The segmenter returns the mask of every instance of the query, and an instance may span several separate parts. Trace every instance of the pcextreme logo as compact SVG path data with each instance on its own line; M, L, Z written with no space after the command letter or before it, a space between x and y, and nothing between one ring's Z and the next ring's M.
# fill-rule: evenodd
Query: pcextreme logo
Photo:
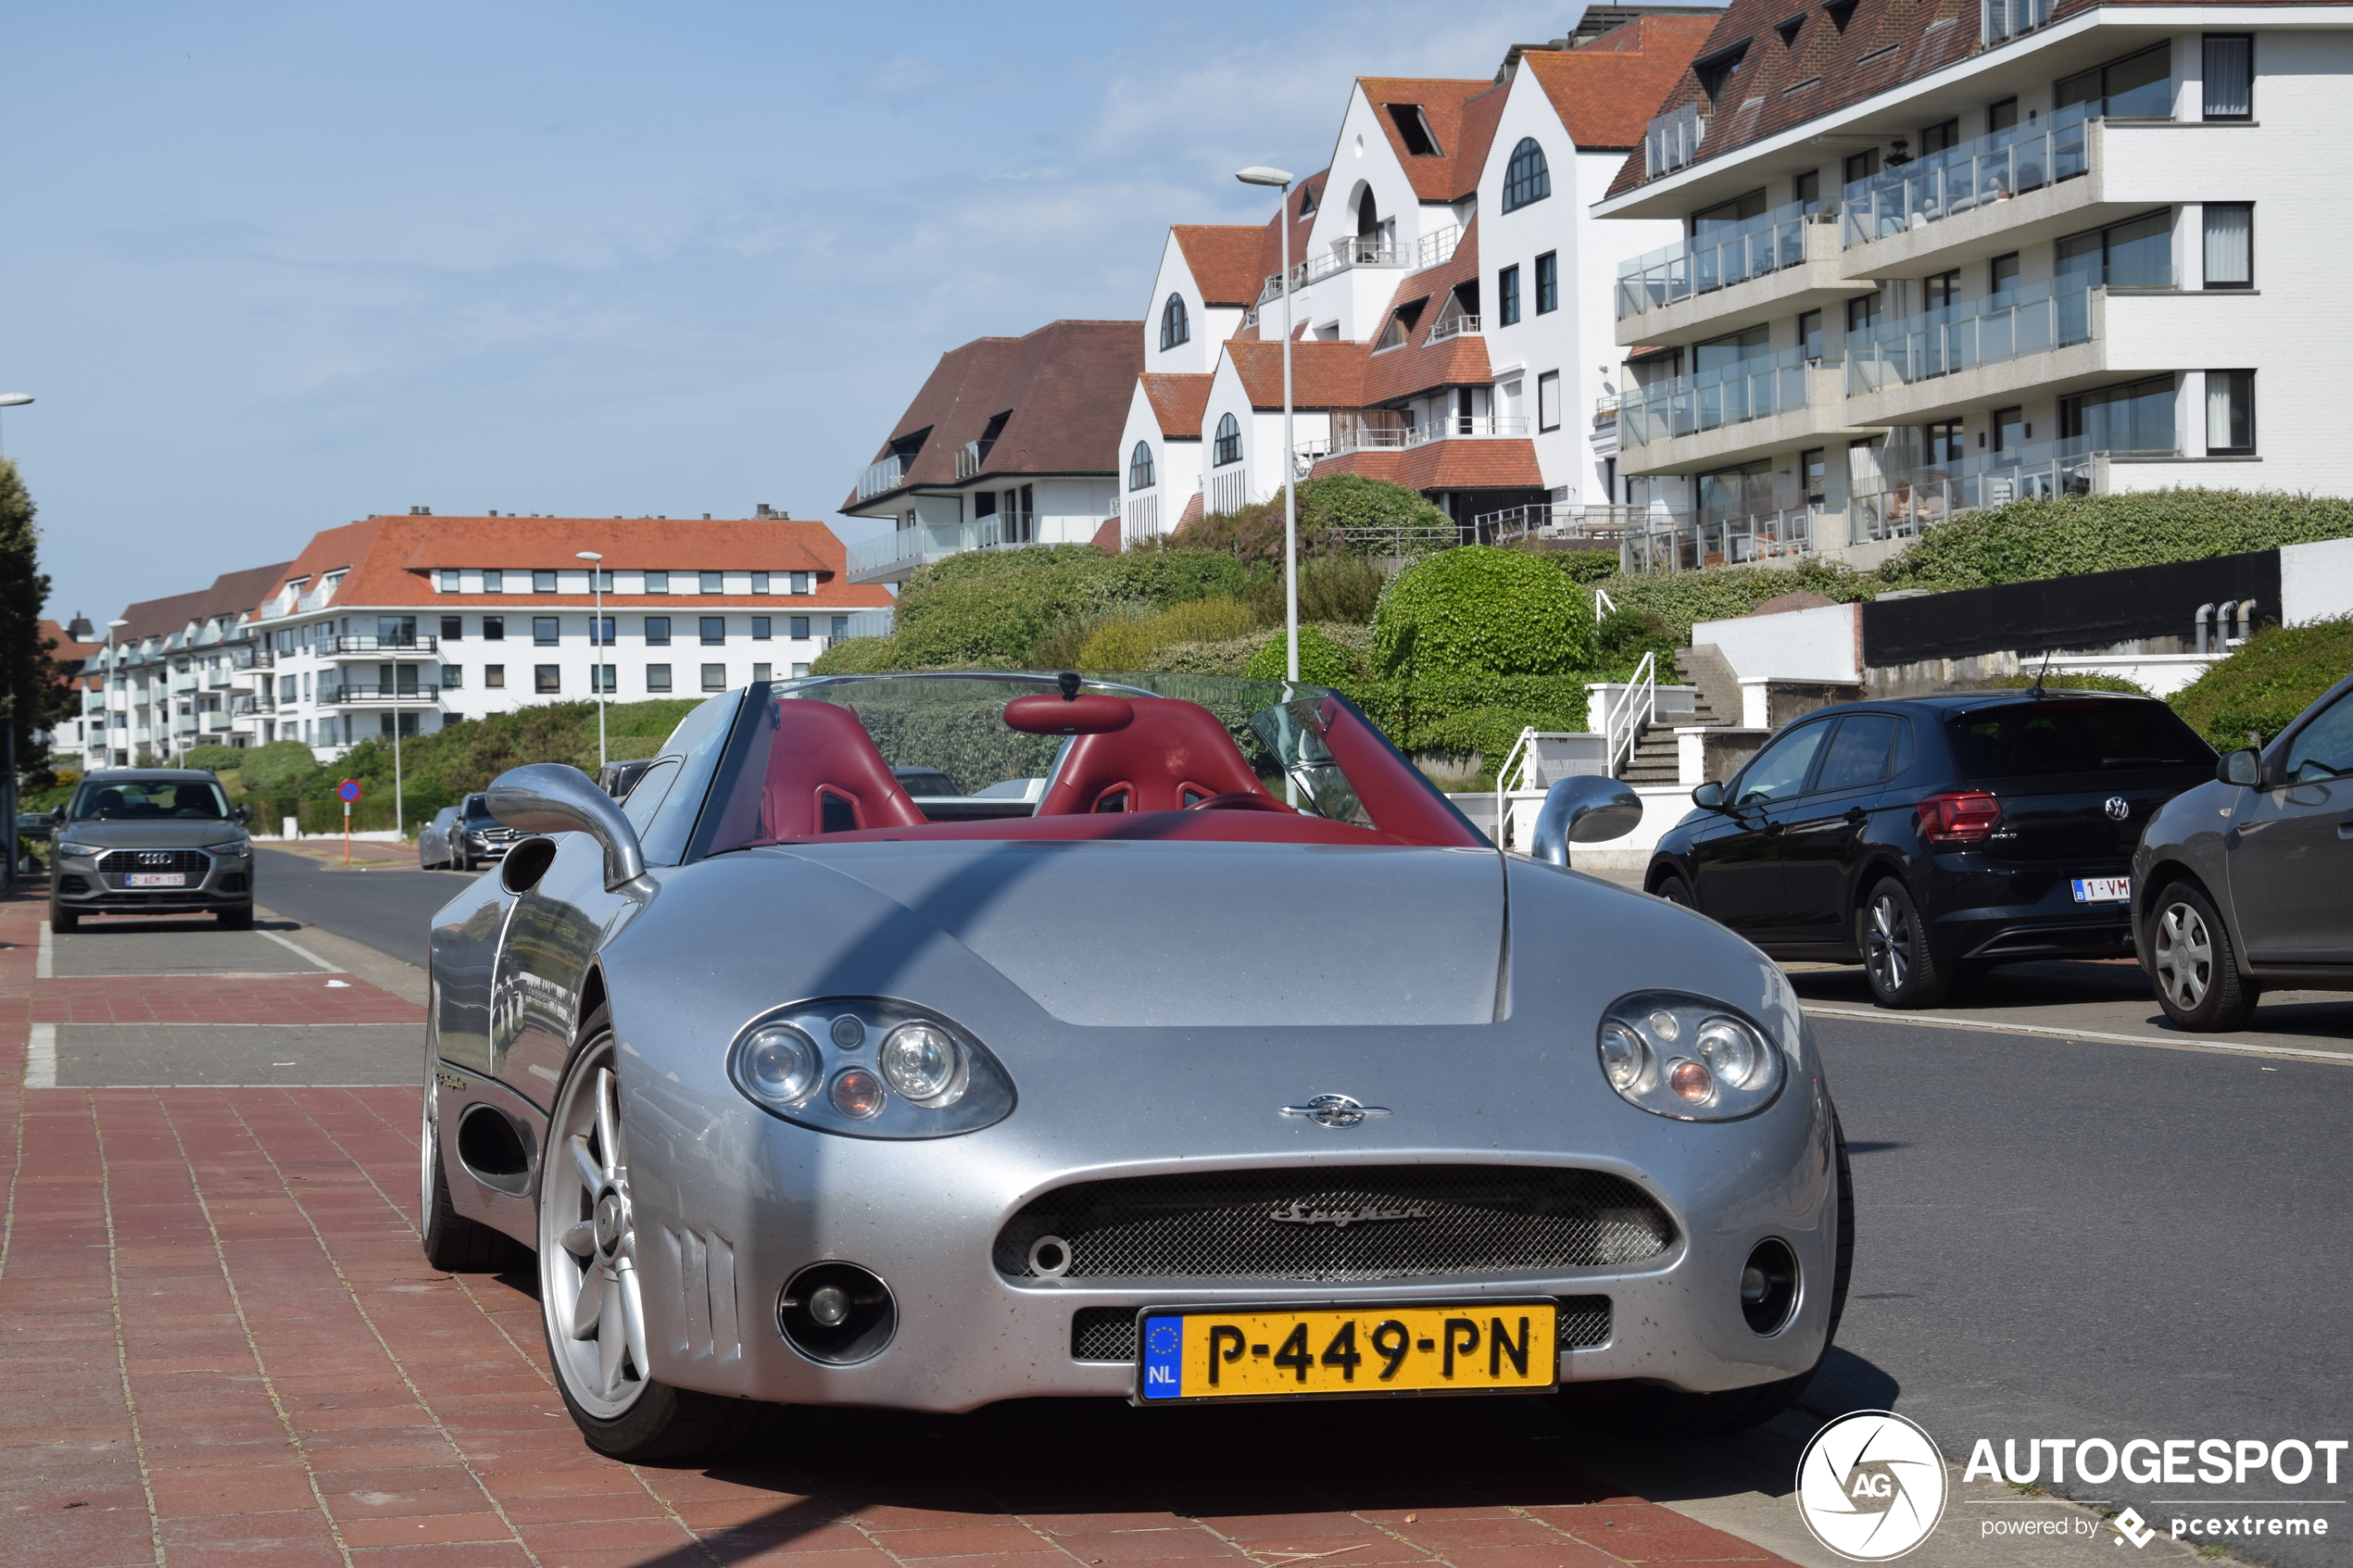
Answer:
M1875 1562L1891 1561L1913 1549L1933 1531L1947 1501L1946 1473L1940 1451L1923 1428L1891 1411L1851 1412L1823 1427L1809 1443L1797 1468L1796 1496L1801 1516L1813 1535L1829 1549L1854 1562Z

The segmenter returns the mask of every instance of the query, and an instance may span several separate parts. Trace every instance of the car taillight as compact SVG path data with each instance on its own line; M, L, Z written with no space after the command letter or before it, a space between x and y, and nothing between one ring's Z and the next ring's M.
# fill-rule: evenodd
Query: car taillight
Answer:
M1977 791L1941 793L1919 801L1917 810L1923 836L1931 844L1972 844L1986 841L2002 815L2000 802L1993 794Z

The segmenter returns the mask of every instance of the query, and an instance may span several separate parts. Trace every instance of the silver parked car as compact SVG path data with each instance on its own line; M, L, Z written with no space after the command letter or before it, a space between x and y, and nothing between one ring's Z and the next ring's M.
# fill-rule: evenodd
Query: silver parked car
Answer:
M2174 797L2150 819L2132 867L2137 950L2169 1019L2184 1029L2221 1033L2245 1027L2264 987L2353 991L2353 676L2317 699L2267 746L2233 751L2221 758L2214 779Z
M216 776L207 770L99 770L85 774L70 800L54 815L56 843L49 908L49 922L56 933L73 932L83 915L214 913L222 926L244 930L252 924L255 860L245 826L250 809L230 805Z
M534 1249L556 1381L588 1443L618 1457L686 1456L740 1438L766 1402L956 1411L1018 1396L1106 1396L1150 1406L1223 1399L1601 1389L1600 1403L1655 1430L1699 1432L1760 1422L1793 1399L1826 1353L1843 1307L1853 1232L1844 1147L1808 1025L1782 972L1745 941L1693 912L1566 870L1567 845L1625 833L1641 806L1616 780L1574 777L1554 786L1528 859L1501 855L1342 696L1316 687L1187 677L973 676L798 678L717 696L689 713L623 804L558 765L515 769L491 785L490 809L531 836L434 917L422 1177L424 1249L437 1268L497 1267L513 1242ZM894 771L917 768L962 793L916 798Z
M492 817L483 793L469 795L460 804L441 809L418 834L418 851L421 870L447 869L472 872L480 862L499 860L522 834Z

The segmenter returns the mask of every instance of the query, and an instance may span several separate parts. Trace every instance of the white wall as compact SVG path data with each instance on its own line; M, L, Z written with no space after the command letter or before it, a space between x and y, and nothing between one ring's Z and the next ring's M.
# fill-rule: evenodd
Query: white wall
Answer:
M1164 435L1148 395L1139 381L1135 388L1120 441L1117 484L1123 519L1123 536L1129 541L1173 531L1200 485L1202 445L1199 439L1172 439ZM1153 461L1153 484L1142 490L1127 489L1130 459L1139 441L1150 447Z
M2353 613L2353 538L2288 546L2281 549L2282 624L2293 626Z
M1244 311L1235 307L1208 307L1173 231L1166 239L1151 295L1144 309L1144 365L1147 372L1202 373L1209 369L1220 345L1239 328ZM1191 334L1187 341L1164 352L1160 347L1162 313L1172 293L1184 299Z
M1716 645L1738 678L1853 683L1861 680L1859 606L1845 604L1737 619L1697 622L1692 626L1692 646Z

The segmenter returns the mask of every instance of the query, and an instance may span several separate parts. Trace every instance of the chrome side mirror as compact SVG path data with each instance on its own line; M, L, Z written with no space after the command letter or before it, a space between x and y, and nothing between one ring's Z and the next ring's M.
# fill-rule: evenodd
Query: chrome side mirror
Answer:
M504 824L526 833L551 834L574 831L587 833L603 847L605 885L609 891L645 873L645 856L634 827L614 800L579 771L560 764L540 763L510 770L494 780L484 794L490 814Z
M1628 784L1604 775L1579 774L1567 777L1550 786L1531 834L1530 856L1564 868L1569 864L1569 844L1603 842L1624 835L1639 824L1642 812L1642 800Z
M2251 748L2240 748L2226 753L2219 759L2216 776L2219 782L2237 786L2260 788L2261 783L2260 755Z
M1698 785L1692 790L1691 797L1694 806L1705 809L1720 810L1724 809L1725 799L1725 786L1720 781L1707 781Z

